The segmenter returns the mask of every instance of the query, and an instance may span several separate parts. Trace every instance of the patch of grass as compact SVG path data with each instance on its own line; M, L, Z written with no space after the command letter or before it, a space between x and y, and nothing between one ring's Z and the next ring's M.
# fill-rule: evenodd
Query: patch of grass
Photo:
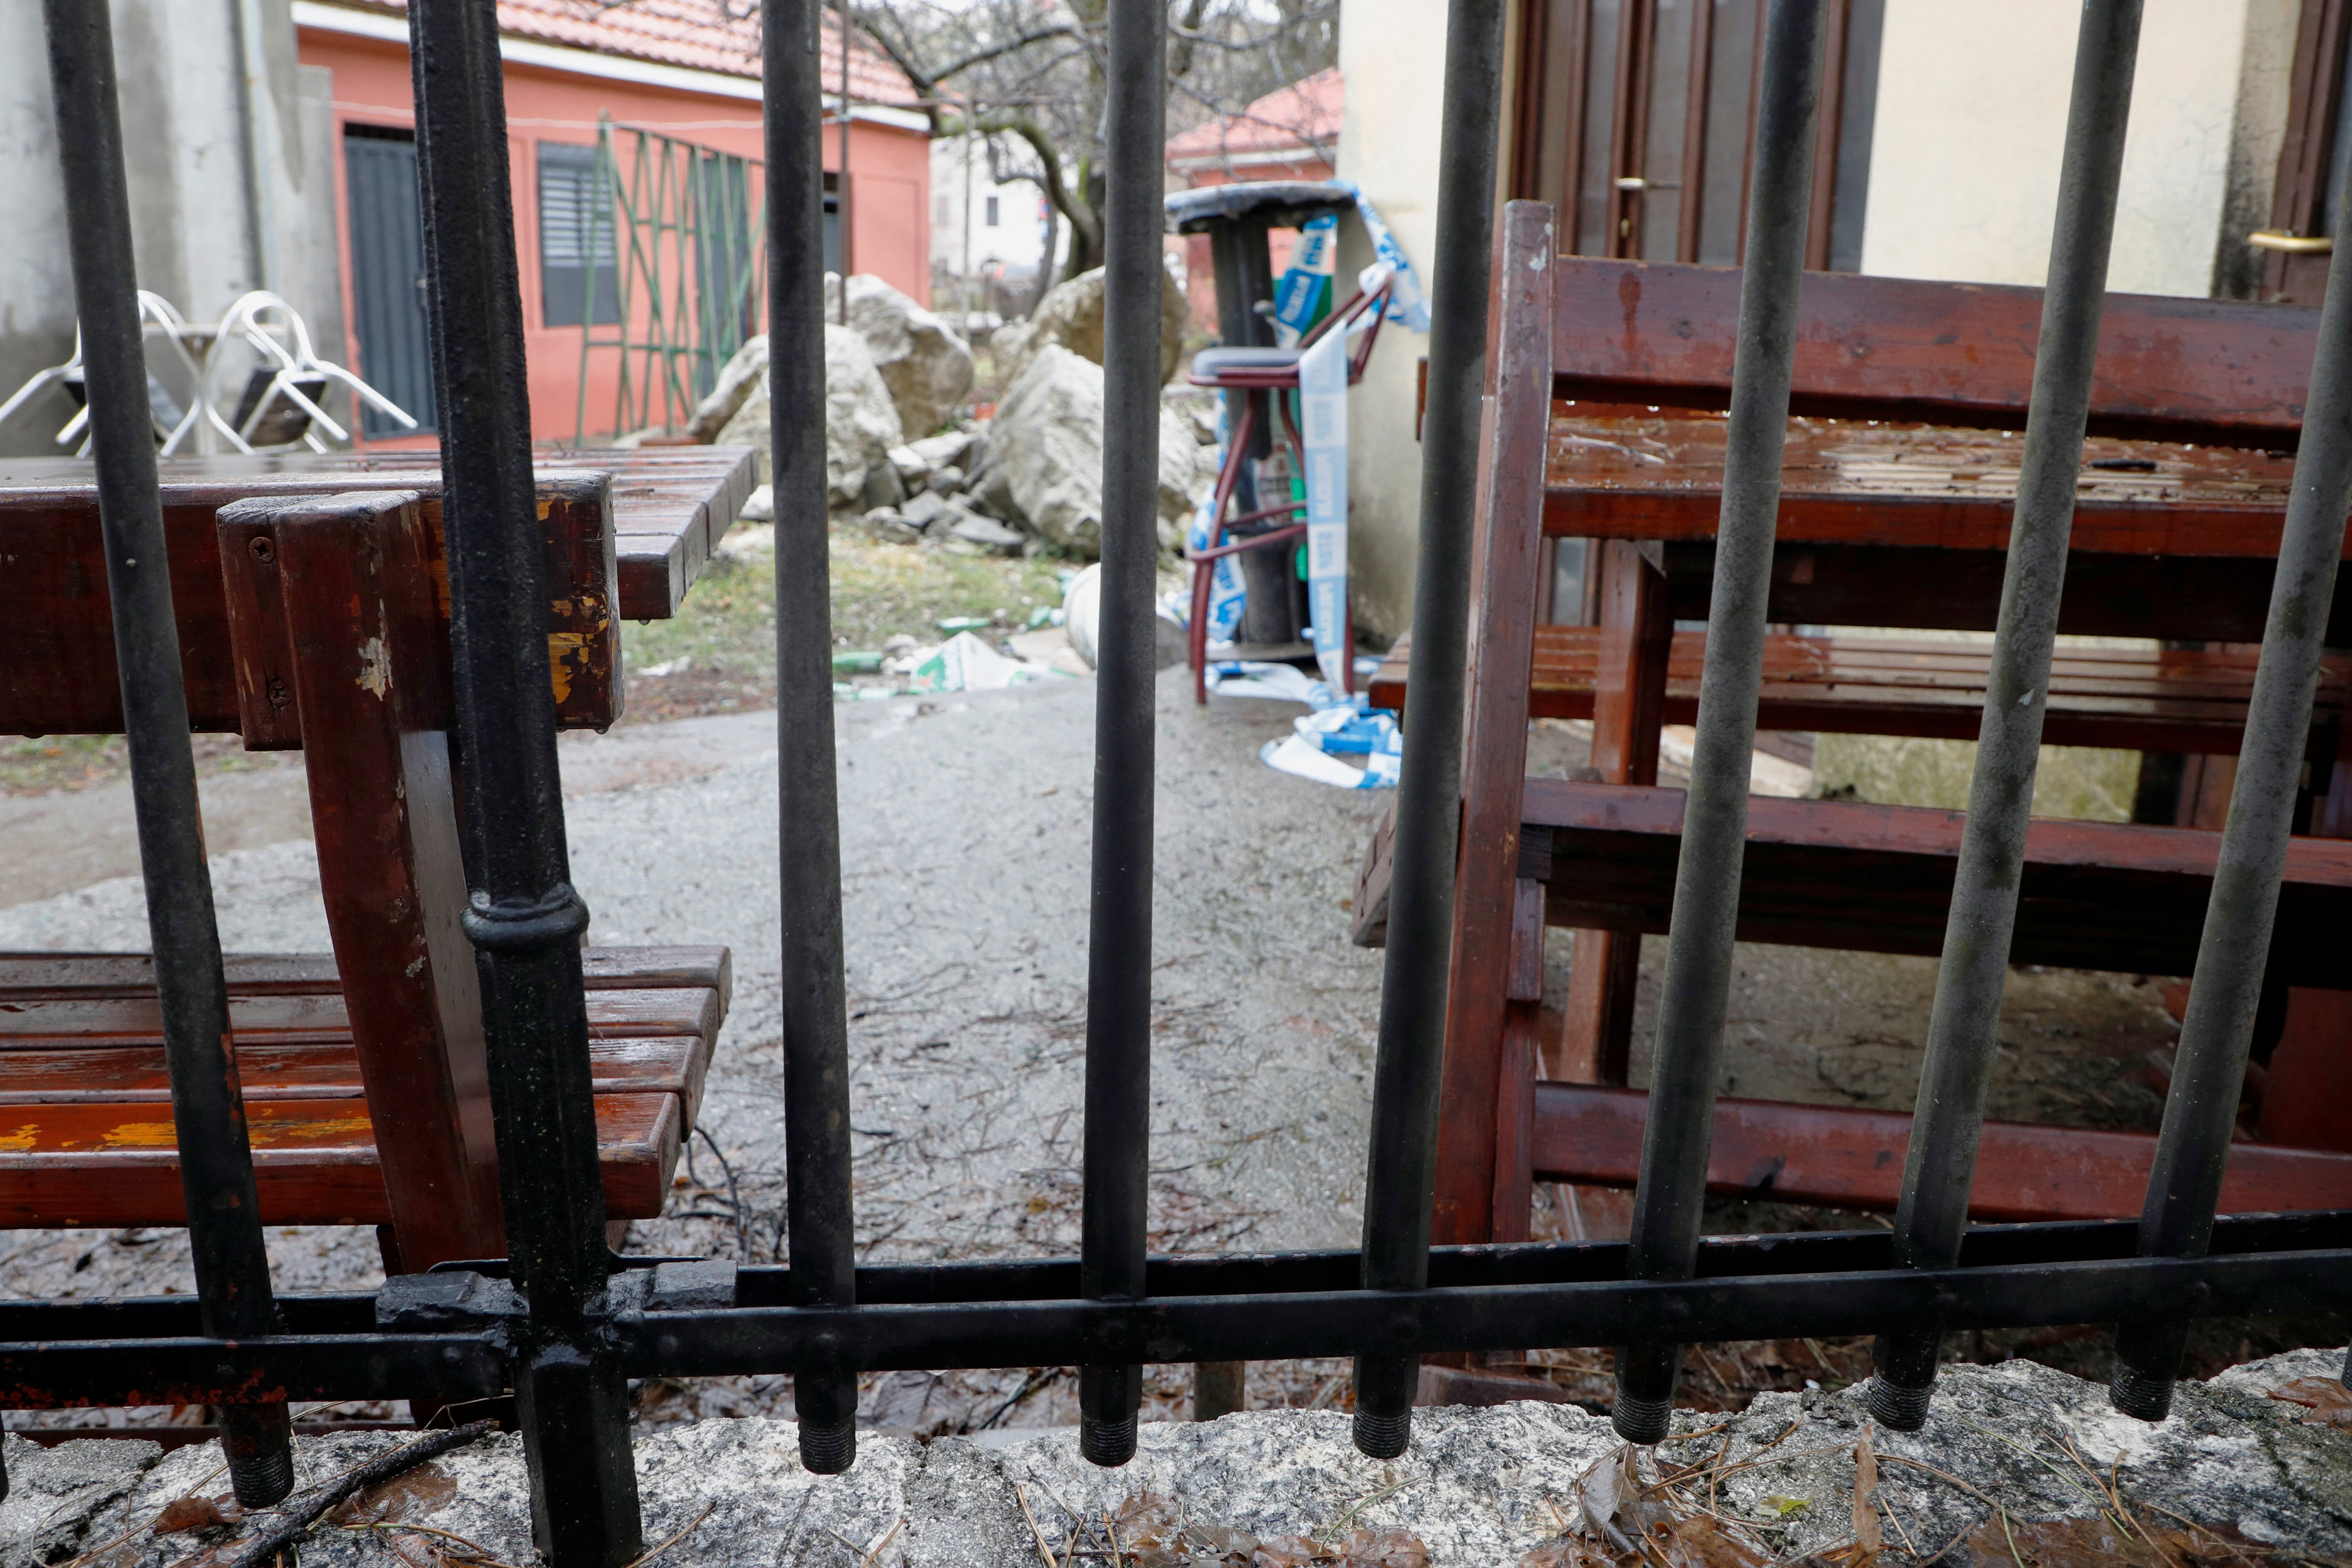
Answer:
M0 737L0 795L22 795L89 788L129 774L128 743L121 735L76 735L35 738ZM283 764L299 758L294 753L246 753L240 738L234 734L196 734L191 738L199 776Z
M774 597L772 557L760 552L715 557L671 620L625 624L621 634L627 677L624 722L645 722L771 705L774 697ZM939 620L961 616L994 618L1005 631L1024 627L1034 606L1060 604L1059 571L1077 564L1051 555L1026 559L966 554L935 544L904 545L879 542L858 527L836 527L831 533L833 641L838 650L877 650L890 636L904 634L927 644L940 640ZM655 668L668 672L650 679L643 672Z

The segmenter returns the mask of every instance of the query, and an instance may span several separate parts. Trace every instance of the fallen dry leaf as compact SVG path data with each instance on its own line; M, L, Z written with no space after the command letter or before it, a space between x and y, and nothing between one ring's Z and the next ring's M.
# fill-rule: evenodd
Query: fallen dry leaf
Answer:
M1853 1529L1856 1545L1851 1560L1852 1568L1859 1568L1874 1560L1883 1550L1883 1540L1875 1494L1878 1482L1876 1460L1871 1446L1869 1426L1866 1423L1855 1445L1855 1478L1853 1500Z
M152 1528L152 1533L159 1535L200 1531L227 1524L232 1521L213 1500L187 1495L168 1503L158 1515Z
M1348 1568L1428 1568L1429 1555L1427 1546L1414 1535L1402 1531L1374 1532L1361 1528L1351 1531L1339 1543L1339 1562Z
M2326 1377L2298 1378L2270 1393L2270 1398L2304 1406L2313 1412L2305 1420L2352 1430L2352 1394L2338 1379Z
M1333 1555L1311 1540L1297 1535L1286 1535L1262 1542L1252 1557L1253 1568L1307 1568L1310 1564L1331 1561Z
M1654 1529L1647 1539L1655 1555L1673 1568L1768 1568L1772 1560L1769 1554L1722 1529L1714 1519L1700 1514L1674 1519Z
M2113 1517L2104 1513L2096 1517L2040 1521L2004 1521L1997 1514L1988 1519L1968 1540L1970 1568L2279 1568L2279 1554L2227 1529L2201 1526L2192 1530L2157 1526L2138 1520L2128 1532L2118 1528ZM2344 1563L2345 1559L2297 1552L2289 1559L2298 1563Z

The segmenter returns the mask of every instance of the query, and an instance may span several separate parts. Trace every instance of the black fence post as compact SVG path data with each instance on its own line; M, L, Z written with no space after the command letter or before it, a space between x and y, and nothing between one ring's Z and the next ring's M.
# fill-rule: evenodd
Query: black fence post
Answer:
M782 1014L784 1050L788 1247L795 1303L812 1307L851 1307L856 1298L845 985L832 684L824 361L822 126L819 28L823 0L765 0L764 84L777 635ZM845 1471L856 1460L856 1372L804 1361L794 1365L794 1401L803 1464L819 1475Z
M1089 926L1081 1291L1093 1300L1138 1300L1144 1297L1149 1169L1156 616L1161 301L1168 279L1163 258L1164 24L1160 0L1110 0L1108 16L1103 536ZM1122 1466L1135 1452L1141 1366L1131 1363L1080 1367L1080 1451L1096 1465Z
M1741 878L1748 800L1811 181L1825 19L1823 0L1772 0L1767 16L1725 472L1696 731L1657 1026L1651 1095L1629 1252L1630 1277L1645 1279L1686 1279L1696 1254ZM1665 1435L1679 1363L1679 1344L1645 1341L1619 1350L1612 1424L1628 1442L1656 1443Z
M2176 1063L2139 1226L2138 1251L2144 1257L2202 1256L2210 1247L2268 953L2315 694L2320 658L2352 500L2352 259L2350 244L2332 254L2311 381L2264 637ZM2119 1330L2110 1400L2117 1410L2151 1422L2166 1416L2186 1343L2186 1319L2126 1321ZM2331 195L2338 234L2352 194L2352 161Z
M2140 26L2141 0L2084 0L2023 453L1985 706L1895 1233L1895 1258L1905 1267L1942 1269L1955 1265L1964 1234L2005 985L2091 393ZM1936 1379L1939 1331L1881 1335L1867 1398L1874 1415L1892 1430L1916 1430L1924 1421Z
M625 1381L593 1331L604 1310L608 1259L579 942L589 914L570 881L547 649L543 546L537 513L498 20L494 0L411 0L411 45L441 452L458 758L463 784L470 901L462 921L478 956L507 1235L513 1271L530 1309L516 1346L516 1387L531 1481L535 1541L551 1563L617 1568L642 1550Z
M202 833L181 653L171 588L133 251L109 7L99 0L45 0L45 19L115 646L131 771L132 795L187 1219L205 1333L219 1339L248 1339L274 1332L278 1322L229 1022L226 983ZM284 1500L294 1481L289 1415L283 1400L221 1406L222 1441L238 1502L256 1509Z
M1435 251L1430 286L1431 327L1410 683L1416 696L1402 757L1364 1209L1361 1283L1368 1289L1421 1289L1427 1283L1460 816L1461 736L1466 679L1469 600L1495 210L1504 27L1501 0L1449 0ZM1359 1354L1355 1363L1354 1443L1368 1457L1395 1458L1408 1447L1419 1356Z

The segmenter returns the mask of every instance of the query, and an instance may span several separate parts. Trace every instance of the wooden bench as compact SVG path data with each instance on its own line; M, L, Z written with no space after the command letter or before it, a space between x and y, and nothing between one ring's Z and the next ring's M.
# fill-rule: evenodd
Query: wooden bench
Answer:
M1737 270L1553 257L1549 209L1514 203L1498 257L1464 757L1464 816L1442 1105L1435 1236L1456 1244L1525 1237L1538 1072L1587 1085L1624 1083L1641 933L1664 930L1680 819L1655 790L1660 728L1687 712L1703 641L1677 642L1673 621L1706 613L1722 461L1739 278ZM1771 607L1773 621L1989 630L1997 603L2027 402L2040 291L1811 273L1805 277ZM2107 636L2240 640L2259 631L2316 331L2315 311L2112 295L2105 313L2089 451L2061 630ZM1754 939L1936 952L1950 869L1929 823L1861 803L1755 801L1742 933ZM2067 858L2037 863L2032 875L2066 890L2049 923L2050 961L2187 973L2204 900L2176 828L2073 823ZM1763 726L1966 736L1974 731L1983 657L1963 645L1874 637L1775 644ZM2234 752L2246 681L2238 656L2125 662L2072 651L2052 700L2052 742ZM1525 774L1527 722L1547 708L1591 719L1601 798L1573 797L1613 819L1538 820L1566 796ZM1586 538L1590 595L1578 627L1542 627L1553 539ZM1579 932L1561 1036L1540 1040L1542 928L1548 918ZM2288 900L2334 896L2332 851L2299 848ZM2341 973L2315 961L2297 980L2344 984ZM1755 837L1786 806L1788 844ZM1409 701L1393 678L1375 682L1375 700ZM1358 910L1381 895L1375 853ZM2344 670L2336 664L2326 700L2340 713ZM2112 941L2069 938L2081 926L2108 929Z
M1888 637L1772 633L1765 640L1759 729L1971 740L1977 737L1990 659L1990 645ZM2115 747L2172 753L2233 754L2241 741L2257 658L2252 648L2235 645L2191 649L2163 647L2061 647L2053 668L2044 735L2048 744ZM1534 628L1528 710L1531 717L1589 721L1594 717L1606 632L1599 626L1540 625ZM1664 724L1694 724L1706 637L1702 631L1675 631L1671 641L1660 715ZM2314 760L2331 765L2352 672L2352 655L2330 655L2324 663L2310 747ZM1411 645L1408 634L1385 655L1369 687L1371 706L1402 710Z
M239 732L248 749L303 749L333 958L238 958L230 967L232 1008L266 1219L287 1223L377 1223L392 1271L505 1253L476 963L457 921L467 898L452 752L446 577L435 472L409 464L361 473L326 464L300 473L175 475L165 486L165 515L193 728ZM0 963L0 1226L173 1225L183 1219L152 985L133 955L20 955ZM591 950L586 966L608 1213L615 1222L659 1214L730 994L724 950ZM121 722L94 498L87 481L0 489L0 551L36 589L0 633L0 732L111 732ZM559 725L603 729L620 714L619 619L671 608L668 585L634 604L617 578L617 487L604 472L542 468L540 489L547 552L551 692ZM640 536L683 542L726 509L749 455L715 450L690 462L665 457L668 478L638 491Z
M0 954L0 1227L173 1226L184 1223L152 962L142 954ZM230 1015L266 1225L390 1225L393 1216L345 992L332 955L228 958ZM651 1218L660 1214L683 1138L693 1130L714 1040L732 994L730 957L723 948L589 948L583 956L607 1212L615 1218Z

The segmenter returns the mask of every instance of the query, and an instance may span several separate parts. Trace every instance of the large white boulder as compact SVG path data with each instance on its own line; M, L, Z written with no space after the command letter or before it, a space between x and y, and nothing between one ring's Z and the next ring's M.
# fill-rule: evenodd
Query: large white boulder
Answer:
M824 329L826 384L826 471L829 504L835 508L862 506L869 471L887 461L889 450L903 444L903 430L896 406L861 334L829 322ZM719 445L754 445L761 452L761 479L771 481L772 426L769 385L761 375L716 437Z
M1048 345L1030 358L1026 368L1000 403L990 433L990 464L1002 469L1013 506L1036 537L1083 557L1098 556L1101 544L1104 390L1102 367L1059 345ZM1160 432L1159 537L1162 549L1175 547L1182 521L1205 495L1211 479L1198 447L1175 414L1162 409Z
M770 358L767 334L761 333L747 341L722 368L713 390L700 402L687 431L698 442L712 443L756 390L763 391Z
M1099 366L1104 358L1105 271L1099 267L1057 285L1045 295L1027 321L1004 327L992 338L1000 379L1008 388L1022 378L1031 360L1048 346L1065 347ZM1164 384L1176 374L1190 310L1183 292L1172 274L1163 268L1160 330L1160 381Z
M973 355L963 339L941 319L877 277L857 273L847 280L847 325L864 340L898 411L905 432L909 438L926 437L954 419L973 386ZM841 279L830 273L825 278L827 320L837 320L841 312Z

